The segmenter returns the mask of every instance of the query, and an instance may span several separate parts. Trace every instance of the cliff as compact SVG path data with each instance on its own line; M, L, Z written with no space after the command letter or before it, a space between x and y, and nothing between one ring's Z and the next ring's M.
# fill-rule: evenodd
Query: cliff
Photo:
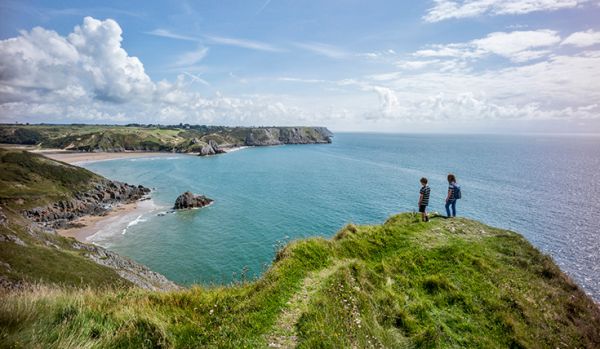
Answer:
M596 348L600 347L600 309L550 259L535 249L520 235L465 219L444 219L434 216L429 223L422 223L416 214L407 213L391 217L381 226L345 226L330 240L315 238L293 242L277 252L273 264L259 280L242 281L227 287L195 287L170 292L85 290L49 287L8 294L0 304L0 337L5 346L78 348L83 347L183 347L366 348L414 347L419 348Z
M43 148L57 148L76 151L88 151L111 152L135 151L193 152L202 155L213 155L225 151L229 148L243 146L261 146L287 144L316 144L331 143L333 134L324 127L234 127L185 125L173 126L138 125L122 126L98 125L11 125L5 124L0 126L0 143L36 145Z
M84 215L103 215L116 204L139 200L151 190L146 188L108 180L89 171L27 152L0 149L0 288L9 289L22 288L36 283L78 286L127 287L136 286L152 290L170 290L178 287L163 276L150 270L146 267L100 247L81 243L57 235L53 229L69 227L74 219Z

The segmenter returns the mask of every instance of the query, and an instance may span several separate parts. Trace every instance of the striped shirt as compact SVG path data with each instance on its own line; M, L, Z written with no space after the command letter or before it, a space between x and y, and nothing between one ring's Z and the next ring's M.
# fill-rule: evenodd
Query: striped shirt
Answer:
M457 185L454 181L453 183L449 184L449 186L448 190L451 192L449 196L449 200L455 200L455 189Z
M430 195L430 187L426 185L420 189L420 193L423 196L421 201L420 204L421 205L427 206L429 201Z

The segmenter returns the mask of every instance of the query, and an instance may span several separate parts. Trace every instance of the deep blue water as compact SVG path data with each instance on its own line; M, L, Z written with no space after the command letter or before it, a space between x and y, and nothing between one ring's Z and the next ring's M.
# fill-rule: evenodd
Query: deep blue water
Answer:
M95 241L144 264L181 284L229 282L247 266L250 276L260 275L272 260L276 245L294 239L316 235L330 237L347 222L362 224L380 224L393 213L416 210L420 176L429 177L432 190L429 210L442 212L447 185L444 178L448 172L456 173L464 198L458 202L458 214L522 233L533 244L552 256L588 293L600 300L600 136L540 136L336 134L332 145L299 145L253 148L208 158L180 155L163 158L118 160L90 163L83 166L110 178L155 188L152 199L164 212L181 192L188 190L215 198L215 204L207 208L158 216L154 212L142 217L139 224L130 226L126 233L96 236Z

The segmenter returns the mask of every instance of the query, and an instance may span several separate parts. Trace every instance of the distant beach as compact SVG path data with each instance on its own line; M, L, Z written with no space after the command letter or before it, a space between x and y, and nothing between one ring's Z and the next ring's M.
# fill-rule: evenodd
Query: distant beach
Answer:
M171 156L175 153L159 152L75 152L58 149L47 149L43 150L32 150L32 152L42 154L52 159L72 164L79 164L117 159L136 158L141 158L160 157Z
M82 164L94 162L119 159L140 158L165 157L176 155L186 155L197 156L199 153L183 153L161 152L138 152L134 151L116 152L77 152L60 149L34 149L32 150L25 148L23 149L46 156L52 159L72 164ZM227 154L233 152L248 148L250 148L247 146L224 148Z

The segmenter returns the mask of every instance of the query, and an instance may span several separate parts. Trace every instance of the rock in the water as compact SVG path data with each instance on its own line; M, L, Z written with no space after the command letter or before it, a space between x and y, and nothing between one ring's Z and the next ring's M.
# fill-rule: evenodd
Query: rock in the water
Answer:
M188 191L179 196L176 200L174 207L176 209L198 208L206 206L212 203L213 200L203 195L195 195Z

